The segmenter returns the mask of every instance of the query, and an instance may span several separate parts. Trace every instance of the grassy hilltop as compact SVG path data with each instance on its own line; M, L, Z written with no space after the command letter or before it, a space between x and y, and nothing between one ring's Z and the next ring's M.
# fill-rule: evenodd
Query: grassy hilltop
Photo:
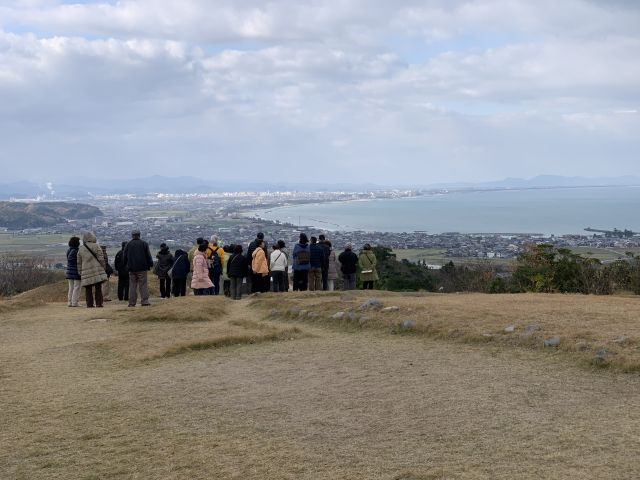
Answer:
M0 478L115 478L237 478L268 479L363 478L384 479L497 478L635 478L640 465L637 459L640 394L638 300L634 297L525 294L519 295L459 295L374 293L379 305L363 292L268 294L233 303L222 297L189 297L159 302L149 308L129 309L115 301L103 309L66 308L64 283L39 288L0 303L0 407L3 413L0 434ZM559 336L558 346L544 347L543 342Z
M21 202L8 202L0 201L0 227L5 227L14 230L46 227L66 223L68 219L86 219L103 216L103 214L99 208L89 205L80 203L50 202L25 203Z

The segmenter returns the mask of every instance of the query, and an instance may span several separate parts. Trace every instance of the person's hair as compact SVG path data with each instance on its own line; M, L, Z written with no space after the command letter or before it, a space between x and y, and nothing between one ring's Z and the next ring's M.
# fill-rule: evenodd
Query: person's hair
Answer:
M272 250L278 250L280 248L277 242L275 242L272 246Z
M317 242L317 238L314 236L313 236L310 238L311 244L316 244Z
M325 236L324 234L320 234L318 237L319 240L321 241L325 241Z
M78 248L80 245L80 238L76 236L73 236L69 239L68 246L74 248Z
M260 232L258 232L256 236L258 240L259 239L263 239L264 237L264 233Z
M257 248L263 248L265 247L265 243L264 240L259 240L256 245Z
M307 235L304 233L300 233L299 239L299 243L302 244L307 244L309 240L308 239Z
M208 244L203 242L204 243L200 243L198 247L198 251L203 252L205 252L207 250L208 246Z
M372 247L371 246L369 243L367 243L363 246L363 250L371 250Z
M199 236L196 240L196 244L199 245L203 243L204 242L204 238L200 237Z
M231 244L230 245L226 245L223 247L223 251L226 253L233 253L235 246L236 245Z
M330 247L332 247L332 244L329 240L325 240L325 244Z
M243 248L241 244L238 244L234 246L234 248L233 253L238 254L242 254L243 250Z
M167 247L166 243L161 243L160 245L160 249L166 249Z
M127 243L128 242L123 241L121 244L121 247L124 249L126 247Z
M277 243L279 248L281 249L286 247L286 245L284 241L282 240L278 240Z

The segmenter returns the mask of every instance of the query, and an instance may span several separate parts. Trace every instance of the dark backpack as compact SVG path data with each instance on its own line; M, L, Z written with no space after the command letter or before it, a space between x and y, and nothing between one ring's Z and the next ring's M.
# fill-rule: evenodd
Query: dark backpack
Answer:
M209 270L212 271L221 271L222 269L221 260L219 256L215 250L209 249L210 254L207 260Z
M310 262L310 252L309 248L305 249L300 249L297 253L297 263L300 265L308 265Z

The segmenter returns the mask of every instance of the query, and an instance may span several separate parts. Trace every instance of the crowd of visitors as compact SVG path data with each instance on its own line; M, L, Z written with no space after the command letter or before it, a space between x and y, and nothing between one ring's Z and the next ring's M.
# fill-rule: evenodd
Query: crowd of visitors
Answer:
M109 277L115 273L118 277L117 300L128 302L129 307L136 307L139 294L142 307L149 305L148 273L151 269L158 279L161 299L187 295L187 277L191 273L190 287L194 295L219 295L221 281L223 295L239 301L244 293L300 291L333 291L341 277L343 290L355 289L358 271L363 289L372 289L378 279L376 257L370 245L366 244L357 255L350 244L337 256L330 241L323 235L309 237L302 232L291 253L282 239L274 242L270 250L262 232L248 245L245 255L243 246L239 244L223 245L215 234L208 240L201 238L187 251L177 248L173 254L166 244L162 243L154 261L148 243L141 239L140 230L133 230L130 241L124 242L114 258L114 269L110 265L106 247L99 245L93 232L85 232L81 245L79 237L71 237L67 253L68 307L78 307L81 287L85 288L86 307L103 307L104 301L110 301Z

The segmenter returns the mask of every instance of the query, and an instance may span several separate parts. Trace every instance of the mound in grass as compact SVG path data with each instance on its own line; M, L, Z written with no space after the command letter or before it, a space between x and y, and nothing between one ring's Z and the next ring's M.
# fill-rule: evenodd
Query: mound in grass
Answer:
M467 294L403 294L384 292L349 292L345 294L299 294L283 296L266 295L250 301L250 308L260 310L271 319L310 323L335 328L354 330L385 330L394 334L422 335L438 339L468 343L485 343L490 345L543 350L550 353L565 353L580 363L597 367L611 367L628 372L640 371L640 324L637 320L637 297L533 294L505 295ZM374 307L365 305L373 295L382 304Z
M226 306L228 302L224 297L216 296L202 296L200 297L183 297L167 300L150 307L138 308L132 312L129 318L132 321L143 322L205 322L223 318L227 312Z

